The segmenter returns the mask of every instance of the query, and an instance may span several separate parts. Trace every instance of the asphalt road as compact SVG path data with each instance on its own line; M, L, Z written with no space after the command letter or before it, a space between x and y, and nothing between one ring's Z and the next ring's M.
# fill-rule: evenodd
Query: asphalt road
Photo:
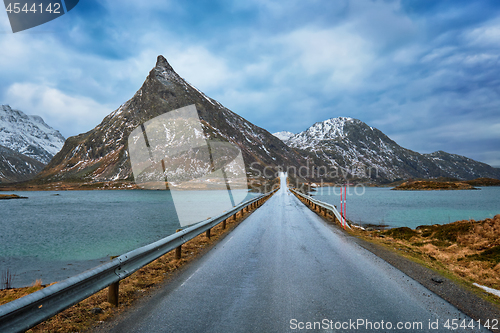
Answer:
M470 318L414 280L370 252L356 244L335 227L330 226L287 191L282 177L282 187L276 194L238 226L234 231L206 255L187 269L155 296L105 330L112 332L308 332L316 331L339 332L479 332L477 322L473 322L475 329L462 329L460 325L472 323ZM459 326L457 330L450 330L444 327L447 321L450 327Z

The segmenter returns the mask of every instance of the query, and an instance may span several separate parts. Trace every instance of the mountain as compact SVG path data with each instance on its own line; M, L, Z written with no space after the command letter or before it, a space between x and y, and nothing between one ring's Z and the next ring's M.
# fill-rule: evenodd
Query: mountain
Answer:
M32 115L27 115L18 110L14 110L8 105L0 105L0 145L11 149L19 153L36 160L46 165L52 158L63 146L65 139L58 131L47 125L41 117Z
M59 182L93 184L110 182L130 182L134 180L128 149L128 137L135 129L152 119L176 109L194 104L200 119L204 137L210 140L231 142L241 149L248 177L258 177L264 175L271 178L277 168L281 167L291 175L310 181L338 182L346 178L381 183L398 179L413 178L451 177L463 179L471 179L481 177L500 178L500 170L461 156L438 152L431 154L422 154L403 148L380 131L356 119L340 117L316 123L305 131L297 134L285 133L277 134L281 139L241 117L201 92L178 75L163 56L158 56L156 64L133 97L103 119L101 123L89 132L68 138L62 148L32 182L40 185Z
M194 104L200 117L206 137L234 143L241 149L248 175L260 175L266 166L293 165L298 167L306 163L306 159L294 149L289 147L267 131L253 124L226 108L214 99L208 97L179 76L163 56L158 56L156 65L150 72L142 86L133 97L103 119L99 125L90 131L67 139L62 149L36 178L36 182L45 183L62 181L97 182L133 180L128 150L128 137L134 129L147 121L172 110Z
M443 151L439 151L432 153L422 155L429 158L434 161L439 168L450 175L455 178L468 180L478 178L493 178L500 179L500 169L491 167L490 165L473 160L464 156L447 153Z
M370 178L375 181L382 182L393 181L397 179L418 178L450 177L467 180L482 177L487 177L500 179L500 170L483 163L475 161L463 156L451 154L441 151L430 154L420 154L400 146L379 130L369 126L360 120L344 117L339 117L316 123L304 131L286 139L285 143L291 147L310 152L314 155L313 161L322 160L330 165L330 169L340 170L339 179L348 174L352 178L366 179Z
M296 134L293 133L288 131L280 131L282 132L273 133L273 135L283 141L285 141L289 139Z
M0 146L0 183L11 183L25 181L34 177L37 173L41 171L45 165L39 161L26 156L4 146Z

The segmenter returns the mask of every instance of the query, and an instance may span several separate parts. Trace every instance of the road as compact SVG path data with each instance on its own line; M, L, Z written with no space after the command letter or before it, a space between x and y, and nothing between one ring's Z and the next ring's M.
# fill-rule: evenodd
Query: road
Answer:
M297 332L316 327L316 331L335 332L451 332L443 326L449 319L449 323L470 323L471 319L418 283L373 254L354 243L337 228L326 224L321 218L307 208L286 189L283 176L281 189L261 207L240 224L235 230L206 255L187 269L155 296L106 330L111 332ZM429 329L429 324L436 325L437 320L438 329ZM459 329L452 332L461 332L465 330Z

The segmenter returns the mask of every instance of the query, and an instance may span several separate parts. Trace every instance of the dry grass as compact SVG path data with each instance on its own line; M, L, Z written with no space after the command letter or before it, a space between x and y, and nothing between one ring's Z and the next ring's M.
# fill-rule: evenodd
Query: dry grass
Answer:
M480 221L466 220L443 225L421 226L414 230L407 228L396 228L384 232L376 231L369 232L355 231L355 233L364 235L385 245L412 255L427 262L436 267L443 268L469 283L476 283L500 290L500 213L493 218Z
M207 251L233 229L253 211L244 214L238 212L236 222L232 219L227 220L227 226L225 230L222 229L222 223L211 229L211 239L207 238L204 233L185 243L182 247L182 259L175 260L175 250L171 251L120 282L119 291L119 307L115 307L107 302L108 288L101 291L27 331L31 333L48 332L79 332L87 330L96 325L121 313L144 295L172 277L174 273L200 255ZM4 290L0 290L0 305L29 294L46 287L41 285L41 281L37 280L31 287Z
M10 288L2 290L0 290L0 305L7 303L18 298L20 298L27 295L44 288L48 286L49 285L43 286L42 287L41 280L36 280L30 287L20 288Z

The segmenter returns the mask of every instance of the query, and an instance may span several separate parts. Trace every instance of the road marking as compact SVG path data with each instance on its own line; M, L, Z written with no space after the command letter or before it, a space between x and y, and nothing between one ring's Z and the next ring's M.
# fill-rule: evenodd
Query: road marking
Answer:
M181 287L185 285L185 283L189 281L200 269L201 267L199 268L190 276L181 284Z

